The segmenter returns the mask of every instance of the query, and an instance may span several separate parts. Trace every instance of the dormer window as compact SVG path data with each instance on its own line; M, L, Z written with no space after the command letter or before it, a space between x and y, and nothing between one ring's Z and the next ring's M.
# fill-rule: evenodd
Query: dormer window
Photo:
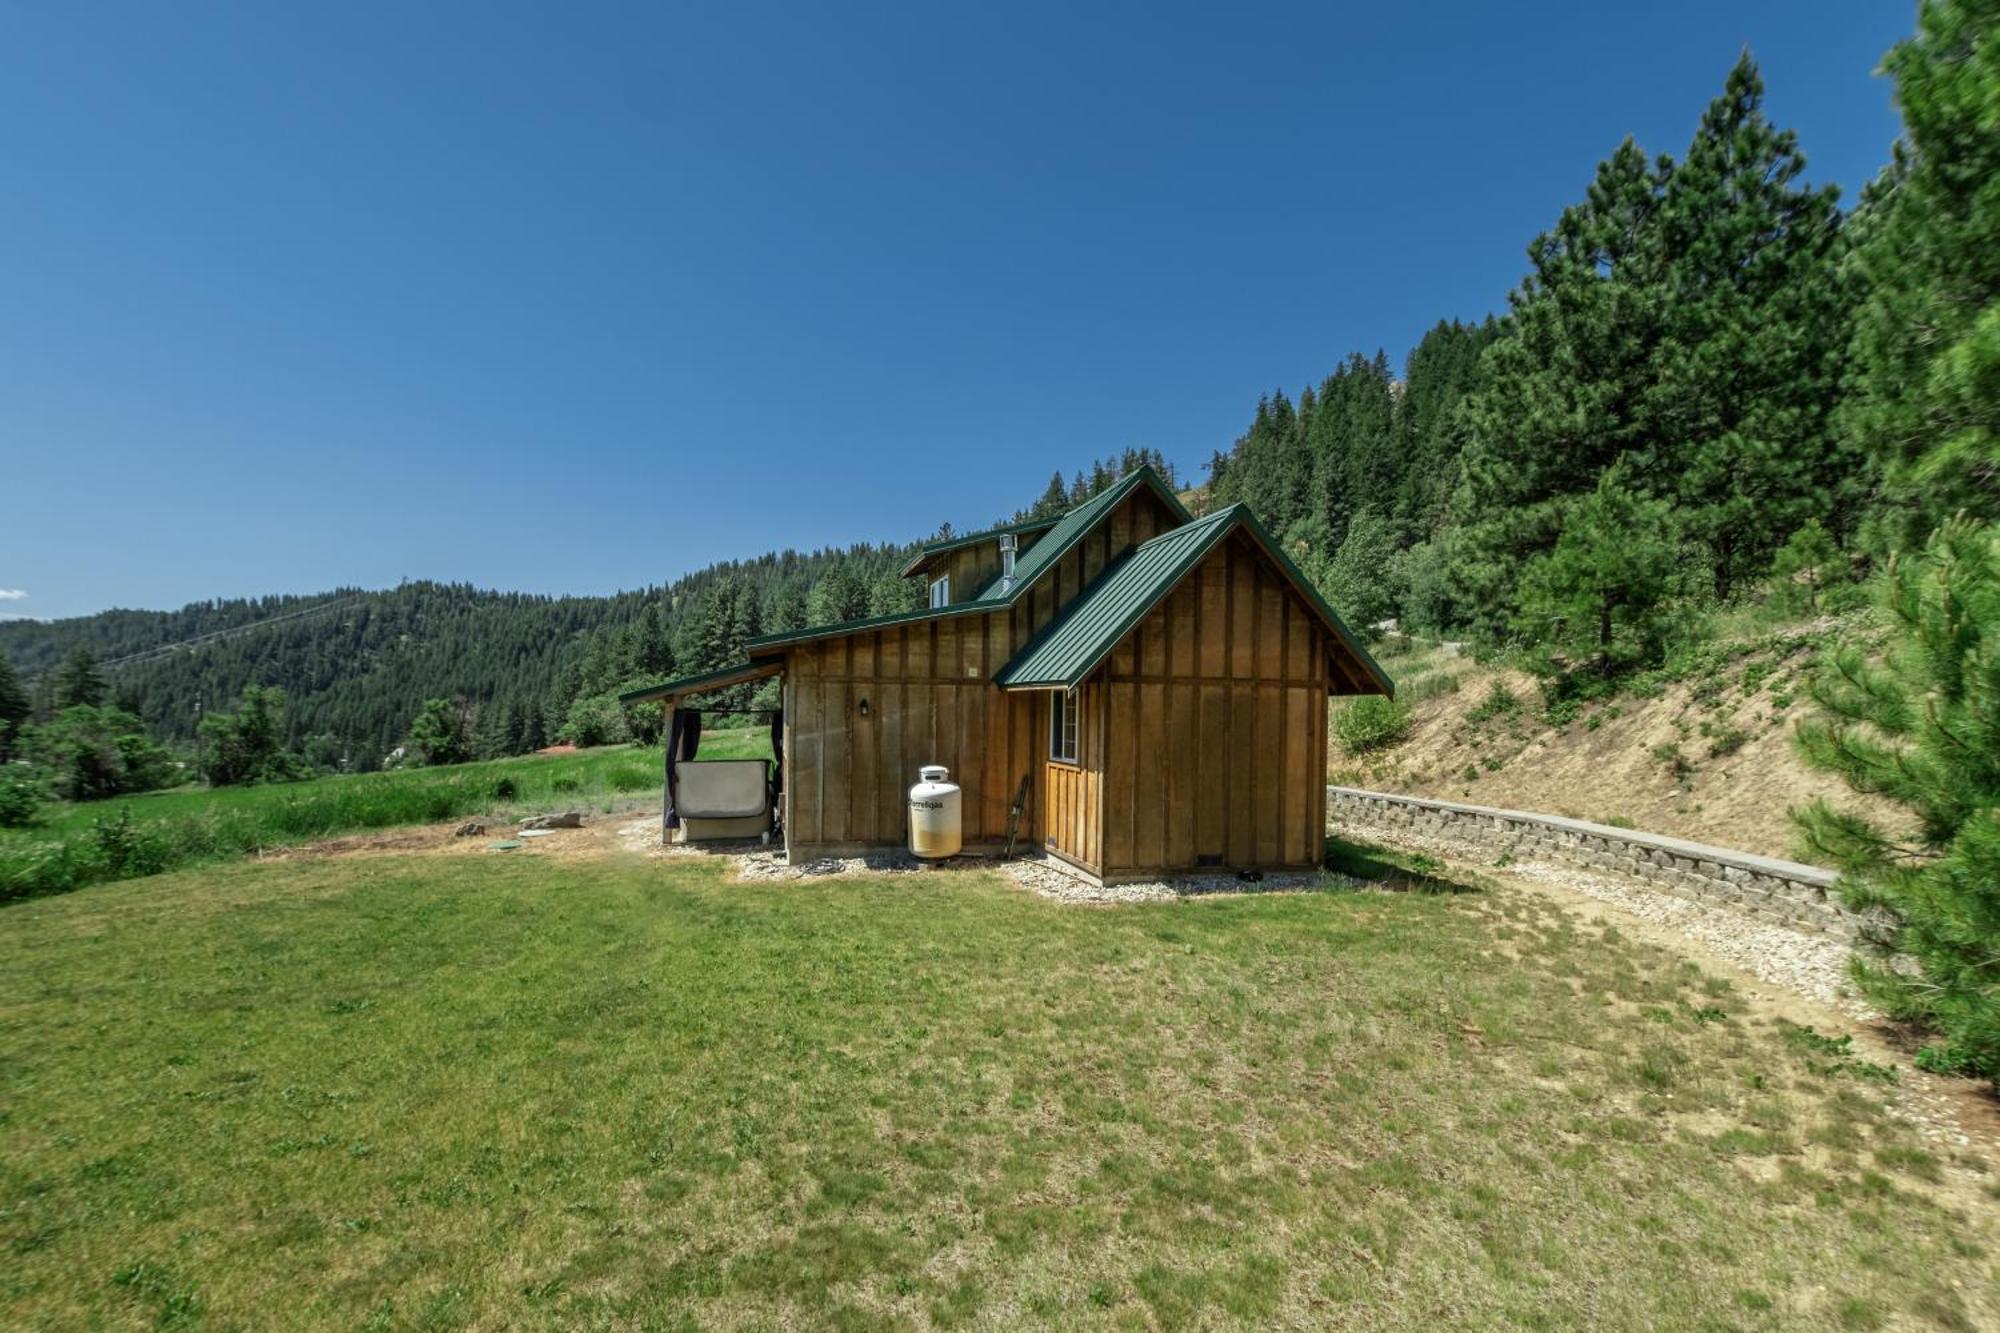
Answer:
M947 607L950 599L949 574L937 578L931 582L929 592L929 608L936 609Z

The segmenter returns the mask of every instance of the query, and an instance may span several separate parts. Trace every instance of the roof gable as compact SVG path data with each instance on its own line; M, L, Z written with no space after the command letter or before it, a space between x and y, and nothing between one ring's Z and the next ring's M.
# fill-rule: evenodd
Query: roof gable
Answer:
M1042 532L1058 524L1061 520L1060 515L1024 521L992 528L978 532L922 544L901 569L900 576L911 577L923 571L934 557L1011 535L1021 536Z
M1141 467L1063 516L1017 559L1013 579L999 577L976 597L941 608L898 613L766 635L748 641L747 646L753 651L811 639L833 637L891 625L1006 609L1015 603L1071 550L1142 486L1150 490L1182 525L1194 521L1177 496L1150 467Z
M1298 595L1313 609L1334 637L1384 693L1393 693L1394 684L1246 507L1238 503L1145 542L1105 572L996 674L995 684L1009 689L1076 688L1198 564L1232 532L1243 530L1263 549Z
M1192 521L1192 516L1151 468L1143 466L1067 513L1017 560L1013 580L996 579L977 600L1011 604L1095 528L1107 519L1125 499L1143 486L1149 487L1182 524Z

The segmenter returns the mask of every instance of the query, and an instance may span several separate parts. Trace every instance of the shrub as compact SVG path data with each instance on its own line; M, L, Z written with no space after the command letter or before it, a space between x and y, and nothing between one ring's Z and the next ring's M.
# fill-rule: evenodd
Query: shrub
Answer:
M564 722L557 732L558 739L585 748L622 743L631 738L626 714L615 695L609 693L579 698L572 704Z
M1677 742L1663 742L1652 747L1649 753L1652 759L1664 767L1677 782L1685 783L1695 771L1695 766L1684 754Z
M1407 704L1414 704L1450 693L1456 693L1462 681L1458 674L1445 671L1432 671L1422 673L1399 682L1397 697Z
M160 827L135 822L128 807L120 810L116 817L94 821L92 836L110 879L137 877L158 873L168 867L174 859L168 837Z
M1709 757L1722 758L1736 753L1752 738L1750 732L1733 724L1704 721L1700 726L1700 733L1710 739Z
M50 797L47 787L17 764L8 766L20 771L0 773L0 827L13 828L31 828L39 822L42 807Z
M1496 680L1491 683L1487 694L1482 701L1467 713L1466 720L1471 723L1478 724L1503 715L1510 715L1519 709L1519 699L1503 681Z
M1400 741L1407 735L1411 722L1409 709L1389 696L1367 695L1354 700L1336 714L1334 722L1335 737L1349 755L1357 755L1388 747Z
M82 801L159 788L178 776L171 755L153 739L139 718L113 707L79 704L65 709L49 721L25 732L27 753L40 770L48 775L64 799Z

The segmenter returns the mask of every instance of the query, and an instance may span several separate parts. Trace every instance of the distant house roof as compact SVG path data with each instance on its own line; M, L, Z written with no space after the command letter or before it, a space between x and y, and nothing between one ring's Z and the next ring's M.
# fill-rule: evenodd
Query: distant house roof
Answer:
M978 597L945 607L898 613L771 634L748 640L746 645L753 656L760 650L808 640L841 636L870 629L1005 609L1015 602L1123 500L1144 485L1186 523L1191 517L1176 495L1150 467L1141 467L1055 521L1040 539L1017 558L1013 578L997 577Z
M1083 681L1142 620L1230 533L1242 528L1266 551L1355 662L1386 693L1393 693L1394 684L1348 630L1339 617L1244 505L1236 504L1144 542L1106 570L1045 629L995 675L995 684L1009 689L1074 688Z
M1004 535L1019 535L1046 530L1060 522L1060 516L1049 516L992 528L974 533L926 543L920 546L900 572L903 577L912 576L920 572L930 560L936 556L988 541L996 541Z

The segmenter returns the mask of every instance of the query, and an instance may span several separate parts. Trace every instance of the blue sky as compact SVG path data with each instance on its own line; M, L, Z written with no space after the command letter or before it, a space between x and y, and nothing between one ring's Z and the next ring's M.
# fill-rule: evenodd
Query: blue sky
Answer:
M1746 42L1763 65L1773 118L1799 130L1813 178L1855 191L1887 158L1897 121L1876 61L1911 24L1910 5L1859 0L1745 4L1687 0L1673 5L932 6L584 5L38 6L14 11L0 58L0 122L9 157L0 216L0 614L51 615L426 577L553 593L641 586L729 555L924 535L942 520L973 526L1032 499L1050 474L1131 445L1157 446L1189 473L1243 429L1261 391L1316 381L1351 349L1401 356L1432 322L1501 309L1524 251L1624 135L1676 155Z

